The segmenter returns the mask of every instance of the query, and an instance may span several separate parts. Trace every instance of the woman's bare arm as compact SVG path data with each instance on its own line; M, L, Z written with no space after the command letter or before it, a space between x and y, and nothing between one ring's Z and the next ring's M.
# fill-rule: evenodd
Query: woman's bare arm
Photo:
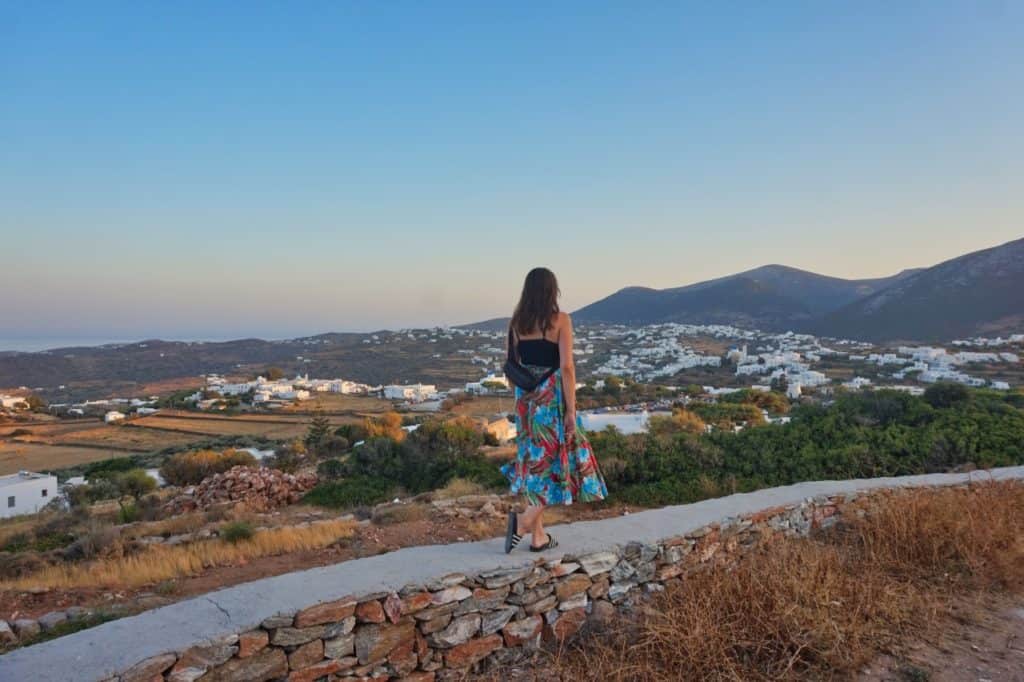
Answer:
M570 316L566 313L560 313L558 342L559 346L560 364L566 411L566 431L575 431L576 407L576 379L573 349L573 330Z

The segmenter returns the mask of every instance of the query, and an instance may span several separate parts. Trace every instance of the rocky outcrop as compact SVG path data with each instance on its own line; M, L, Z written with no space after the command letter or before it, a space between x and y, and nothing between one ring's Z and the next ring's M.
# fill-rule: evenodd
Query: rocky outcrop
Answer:
M275 469L237 466L225 472L211 476L196 486L190 486L166 504L166 511L171 514L177 514L223 506L243 506L250 511L263 512L296 503L301 499L302 495L316 485L317 480L314 474L307 473L295 475L284 473Z

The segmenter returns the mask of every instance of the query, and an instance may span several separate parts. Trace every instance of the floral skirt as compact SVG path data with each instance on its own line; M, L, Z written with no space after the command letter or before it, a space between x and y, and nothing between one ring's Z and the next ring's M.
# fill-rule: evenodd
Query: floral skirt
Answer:
M516 387L516 460L502 467L502 472L510 481L512 494L523 494L531 505L571 505L574 501L589 502L604 499L607 495L607 489L592 449L578 418L575 434L567 439L564 427L565 409L561 371L557 370L531 393Z

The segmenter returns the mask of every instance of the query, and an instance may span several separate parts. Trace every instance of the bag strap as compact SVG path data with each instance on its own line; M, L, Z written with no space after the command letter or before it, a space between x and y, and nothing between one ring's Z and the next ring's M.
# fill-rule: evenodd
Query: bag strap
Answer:
M518 355L517 348L515 351L514 328L510 321L508 336L507 355L507 360L518 362Z

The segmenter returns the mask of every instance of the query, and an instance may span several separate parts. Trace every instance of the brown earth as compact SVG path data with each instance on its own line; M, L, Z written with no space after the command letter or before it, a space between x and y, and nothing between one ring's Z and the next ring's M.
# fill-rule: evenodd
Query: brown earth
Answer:
M990 599L984 604L962 603L958 609L971 615L968 623L953 621L933 641L919 641L908 644L906 653L899 657L881 656L865 668L856 678L857 682L905 682L916 680L931 682L1024 682L1024 602L1019 599Z

